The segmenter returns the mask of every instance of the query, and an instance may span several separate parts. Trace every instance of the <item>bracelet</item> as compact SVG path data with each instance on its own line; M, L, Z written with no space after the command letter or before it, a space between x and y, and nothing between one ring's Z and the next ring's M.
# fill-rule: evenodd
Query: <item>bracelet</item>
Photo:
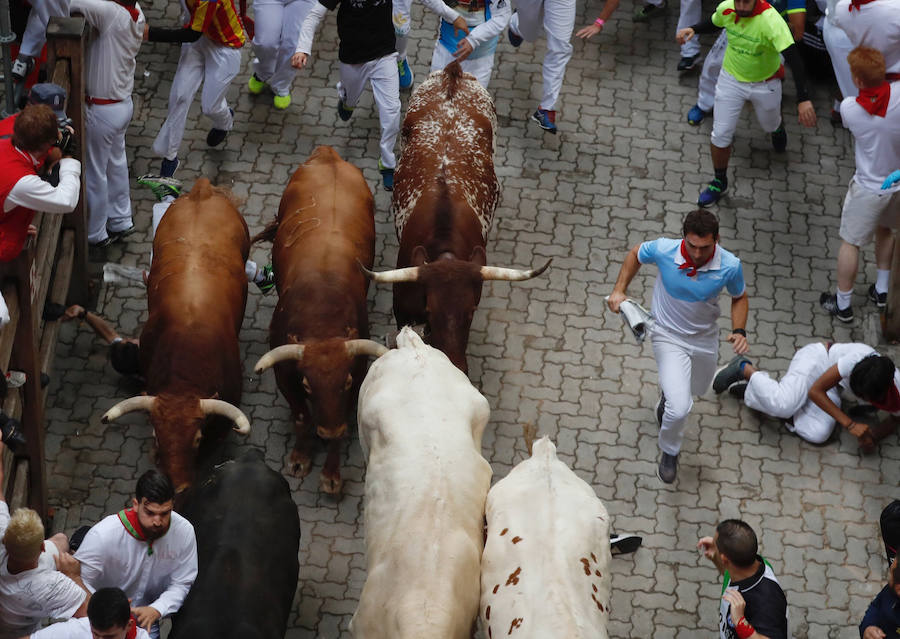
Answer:
M594 25L602 28L605 23L605 19L604 21L603 19L598 17L594 22Z
M755 632L755 630L746 619L745 617L741 617L741 619L736 623L735 630L737 635L739 639L747 639L752 636Z
M735 328L732 330L732 334L737 334L742 336L746 338L747 337L747 333L745 329L741 328Z

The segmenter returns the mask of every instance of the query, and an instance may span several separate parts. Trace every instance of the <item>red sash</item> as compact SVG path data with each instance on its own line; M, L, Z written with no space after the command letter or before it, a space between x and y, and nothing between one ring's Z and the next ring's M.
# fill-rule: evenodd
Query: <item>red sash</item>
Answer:
M118 512L119 519L128 533L137 540L148 543L148 556L153 554L152 541L147 540L139 521L138 516L132 507L128 509L124 509Z
M677 266L679 270L685 270L685 274L689 277L693 277L697 275L697 266L686 250L685 241L683 239L680 248L681 255L685 261L681 265Z
M891 86L886 81L876 87L861 88L856 99L857 103L871 115L885 117L890 100Z
M850 5L848 9L849 12L853 12L854 8L858 11L861 11L861 5L867 4L875 0L851 0Z

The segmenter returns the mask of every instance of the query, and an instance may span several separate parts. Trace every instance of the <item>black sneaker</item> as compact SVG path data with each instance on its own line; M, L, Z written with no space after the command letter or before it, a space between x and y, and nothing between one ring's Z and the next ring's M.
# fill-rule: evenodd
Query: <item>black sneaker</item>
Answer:
M780 153L785 152L787 145L787 136L783 124L771 134L772 146L775 151Z
M868 292L868 296L871 301L876 304L877 308L882 308L886 307L887 297L887 293L879 293L877 292L874 284L869 287Z
M677 467L678 455L670 455L662 451L660 461L658 466L657 475L660 480L666 484L670 484L674 482L677 476Z
M642 537L635 535L621 535L611 534L610 539L610 545L612 553L616 555L621 554L626 554L635 552L642 545Z
M0 412L0 441L14 453L24 452L26 441L20 422L13 418L9 417L4 413Z
M677 70L680 72L684 72L692 70L696 67L700 56L699 54L692 56L685 56L681 58L677 65Z
M751 361L741 355L737 355L727 364L718 370L714 378L712 386L715 393L719 394L726 390L732 385L744 379L742 372L742 364L745 362L750 365Z
M229 132L230 131L226 130L215 128L211 128L206 140L209 147L214 147L224 142ZM232 117L235 111L229 107Z
M739 400L743 401L749 382L745 381L741 381L733 384L728 387L729 394Z
M838 309L836 295L824 291L820 296L820 304L823 309L841 321L846 323L853 320L853 313L851 305L844 309Z
M666 400L664 394L661 393L660 398L656 407L655 413L657 422L660 429L665 409Z

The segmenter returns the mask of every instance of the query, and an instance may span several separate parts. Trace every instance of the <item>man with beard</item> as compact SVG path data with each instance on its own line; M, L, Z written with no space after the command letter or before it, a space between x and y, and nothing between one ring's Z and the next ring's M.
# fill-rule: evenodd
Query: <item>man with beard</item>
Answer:
M107 587L121 587L131 601L132 613L140 626L144 628L156 639L159 635L158 619L178 611L197 575L197 550L194 530L190 522L173 511L175 490L169 478L155 469L146 472L138 480L132 507L106 517L89 530L74 556L81 562L81 577L91 590Z

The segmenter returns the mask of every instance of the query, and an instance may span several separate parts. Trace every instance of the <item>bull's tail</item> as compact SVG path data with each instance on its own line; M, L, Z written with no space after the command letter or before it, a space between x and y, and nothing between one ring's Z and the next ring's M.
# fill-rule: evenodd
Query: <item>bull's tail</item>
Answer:
M279 221L277 217L265 226L263 230L251 238L251 245L262 241L273 242L279 226Z
M444 68L444 72L448 80L446 97L448 100L452 100L456 93L459 83L462 78L463 72L459 60L455 60Z

